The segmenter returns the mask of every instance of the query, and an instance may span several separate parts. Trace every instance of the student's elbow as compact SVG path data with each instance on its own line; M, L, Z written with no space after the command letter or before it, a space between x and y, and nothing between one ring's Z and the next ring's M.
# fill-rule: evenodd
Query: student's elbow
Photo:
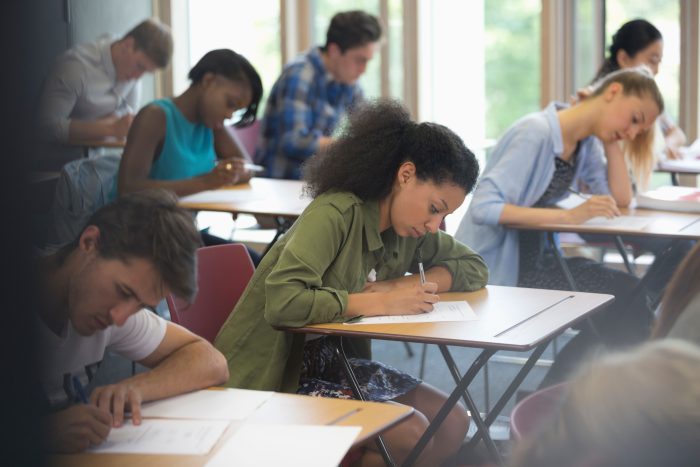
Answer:
M227 361L224 355L212 346L211 373L212 385L219 385L223 384L227 382L230 376Z
M474 223L480 225L497 225L499 222L500 216L504 206L504 203L486 202L479 202L470 204L470 213Z

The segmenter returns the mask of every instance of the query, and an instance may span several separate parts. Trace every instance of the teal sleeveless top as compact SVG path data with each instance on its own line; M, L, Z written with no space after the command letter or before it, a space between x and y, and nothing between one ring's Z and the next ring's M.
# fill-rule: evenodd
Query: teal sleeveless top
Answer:
M166 129L162 150L154 162L148 178L159 180L178 180L187 179L210 172L214 168L217 159L214 147L213 131L209 128L202 124L195 124L187 120L171 99L161 99L151 102L164 110L166 117Z

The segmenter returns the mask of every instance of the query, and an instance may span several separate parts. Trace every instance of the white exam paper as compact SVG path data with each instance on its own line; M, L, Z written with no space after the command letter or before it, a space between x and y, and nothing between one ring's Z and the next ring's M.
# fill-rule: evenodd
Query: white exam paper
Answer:
M606 228L617 230L621 229L634 230L643 230L649 222L647 219L631 216L620 216L609 219L604 217L595 217L590 219L583 223L583 225L593 226L605 229Z
M339 464L360 432L362 427L350 426L279 425L263 425L247 424L240 427L219 451L211 458L205 467L253 467L266 466L333 467Z
M212 420L244 420L268 400L274 392L239 389L223 389L221 390L202 390L161 400L142 404L142 417L150 417Z
M478 318L469 304L465 301L445 301L434 304L434 308L432 312L410 315L402 315L382 316L364 317L359 321L344 323L348 325L363 324L386 324L409 323L452 321L464 321L477 320Z
M88 452L97 453L163 454L194 455L203 455L208 453L221 436L228 425L228 421L181 420L169 419L144 419L141 425L133 425L129 419L122 427L112 428L106 440L100 445L90 448Z

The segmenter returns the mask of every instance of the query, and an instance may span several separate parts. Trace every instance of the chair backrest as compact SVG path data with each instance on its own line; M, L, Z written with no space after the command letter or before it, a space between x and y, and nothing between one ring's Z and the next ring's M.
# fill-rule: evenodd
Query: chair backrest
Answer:
M535 434L553 417L561 403L566 387L566 383L560 383L537 391L529 395L516 404L511 413L510 420L510 437L515 443L534 434Z
M254 273L254 266L245 246L241 244L227 244L199 248L197 252L198 292L194 302L189 304L185 301L171 295L166 298L172 321L186 328L209 341L213 342L219 330L232 311Z
M247 153L246 155L254 162L260 162L255 159L256 153L256 148L260 134L260 120L255 120L252 124L246 127L239 128L234 126L231 127L233 133L238 141L243 147Z
M93 213L111 201L122 155L110 154L90 159L79 159L66 164L62 169L56 185L51 210L46 243L53 246L60 246L72 241L78 236Z

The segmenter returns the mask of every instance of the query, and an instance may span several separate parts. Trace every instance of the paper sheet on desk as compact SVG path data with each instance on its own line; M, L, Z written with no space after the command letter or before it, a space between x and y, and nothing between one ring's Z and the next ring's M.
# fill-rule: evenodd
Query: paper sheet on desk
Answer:
M263 199L258 195L257 197L251 190L233 189L223 189L219 190L210 190L183 197L179 201L186 203L219 204L254 201L258 199Z
M464 321L477 320L478 318L469 304L465 301L445 301L436 303L432 312L410 315L375 316L363 318L359 321L347 323L347 325L364 324L390 324L431 322L452 321Z
M649 222L647 219L631 216L620 216L609 219L604 217L595 217L590 219L581 225L594 226L602 229L621 230L619 229L632 230L643 230Z
M143 404L142 409L142 417L149 417L220 420L243 420L247 418L269 399L274 393L267 391L257 391L241 389L223 389L219 390L203 390Z
M690 160L696 159L700 158L700 139L696 139L690 146L680 147L678 150L683 159Z
M288 466L321 467L338 466L362 428L353 426L276 425L261 425L247 424L240 427L212 458L205 467L229 467Z
M107 438L102 444L88 450L93 453L165 454L192 455L203 455L208 453L221 436L228 425L229 421L160 419L144 419L141 425L133 425L129 419L122 427L112 429Z

